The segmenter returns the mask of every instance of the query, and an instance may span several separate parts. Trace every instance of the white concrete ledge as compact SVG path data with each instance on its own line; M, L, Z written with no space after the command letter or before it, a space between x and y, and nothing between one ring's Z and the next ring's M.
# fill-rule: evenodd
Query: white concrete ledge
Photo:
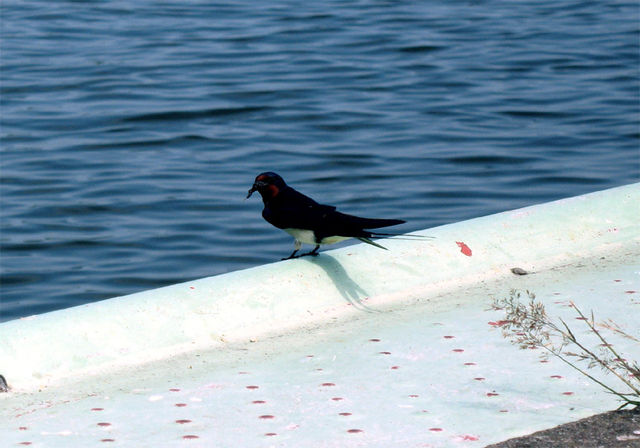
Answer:
M437 304L437 296L460 287L512 274L509 269L516 267L535 272L625 246L637 246L640 241L640 183L425 230L416 233L433 236L434 240L412 241L393 239L385 241L386 251L362 244L325 252L315 259L305 258L280 262L13 321L0 324L0 372L16 391L33 389L65 377L168 357L191 350L219 346L228 341L246 341L311 325L321 325L337 317L373 309L381 309L416 300L430 300Z

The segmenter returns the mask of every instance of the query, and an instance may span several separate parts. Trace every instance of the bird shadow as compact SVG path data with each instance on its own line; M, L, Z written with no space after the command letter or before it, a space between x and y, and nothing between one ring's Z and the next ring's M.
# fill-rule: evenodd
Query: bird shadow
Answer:
M321 254L315 257L304 258L305 260L322 268L334 284L336 288L345 300L355 308L362 311L377 312L377 310L371 308L364 304L362 299L367 297L368 293L357 283L350 277L342 265L332 256L325 254Z

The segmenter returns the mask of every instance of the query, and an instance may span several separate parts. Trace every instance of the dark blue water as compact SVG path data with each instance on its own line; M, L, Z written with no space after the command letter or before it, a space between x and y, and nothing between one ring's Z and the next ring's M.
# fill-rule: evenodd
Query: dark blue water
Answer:
M398 231L410 231L639 181L639 7L637 1L544 0L540 1L224 1L7 1L2 2L1 85L1 321L271 262L291 252L291 238L262 221L260 199L243 200L257 172L278 171L294 187L350 213L409 220Z

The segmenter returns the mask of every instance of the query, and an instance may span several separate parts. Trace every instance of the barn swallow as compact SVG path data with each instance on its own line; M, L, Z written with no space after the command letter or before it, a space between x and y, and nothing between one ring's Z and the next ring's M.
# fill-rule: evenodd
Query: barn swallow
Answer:
M257 190L262 197L264 205L262 215L265 220L274 226L283 230L294 237L294 251L283 260L305 256L316 256L321 245L336 243L347 239L354 238L382 249L386 249L369 238L392 236L393 234L373 232L364 229L374 229L401 224L406 221L395 219L375 219L359 217L338 212L334 206L320 204L309 197L288 186L280 176L273 172L265 172L258 175L248 193L247 199ZM315 245L314 249L309 252L296 256L303 243Z

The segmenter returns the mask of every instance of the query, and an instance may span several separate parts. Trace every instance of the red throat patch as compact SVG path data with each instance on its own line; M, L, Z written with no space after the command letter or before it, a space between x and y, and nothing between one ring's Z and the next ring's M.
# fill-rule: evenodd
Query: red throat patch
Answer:
M278 187L272 184L270 185L268 185L268 187L269 197L272 198L276 196L279 192L279 191Z

